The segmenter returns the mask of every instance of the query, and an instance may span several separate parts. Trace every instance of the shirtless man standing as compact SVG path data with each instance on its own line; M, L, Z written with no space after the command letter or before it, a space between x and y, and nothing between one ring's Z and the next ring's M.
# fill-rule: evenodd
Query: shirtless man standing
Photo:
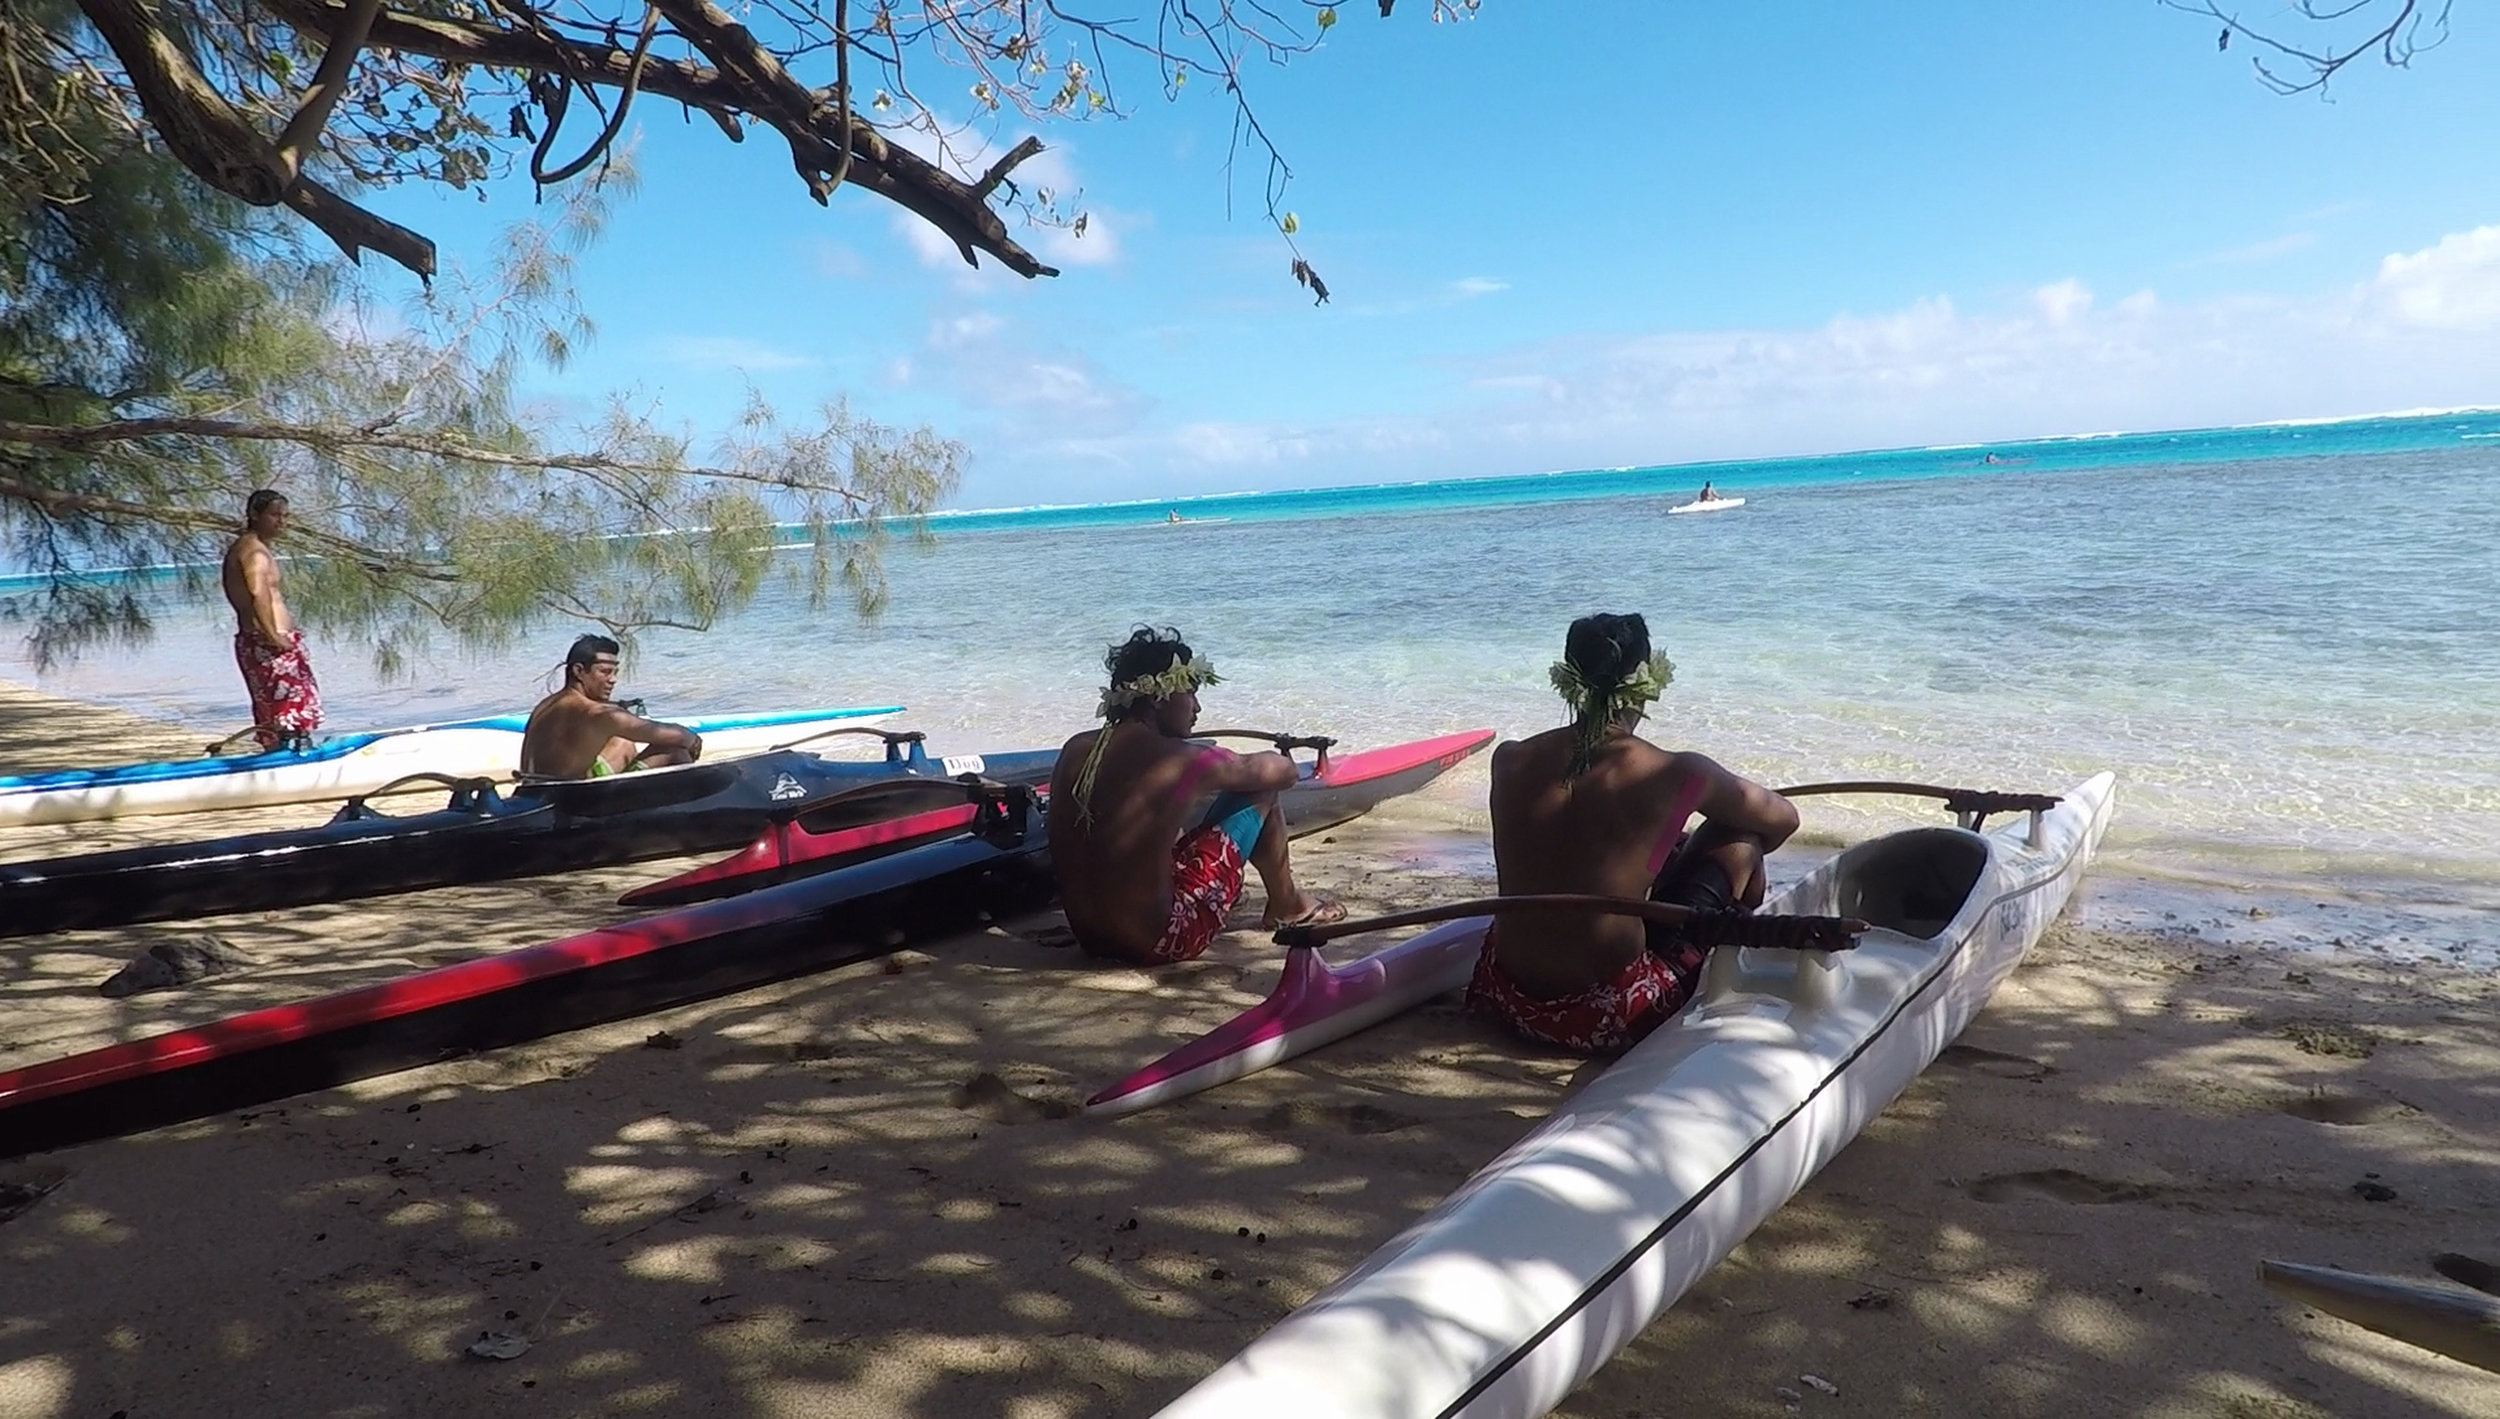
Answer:
M619 671L619 643L605 636L585 634L571 644L563 669L565 687L541 700L531 712L526 725L518 769L523 778L576 779L692 762L700 755L701 737L681 725L646 720L611 702Z
M249 694L256 740L264 751L307 738L322 722L321 700L299 629L293 623L280 589L281 574L270 544L287 529L288 499L273 489L260 489L248 495L244 528L223 555L221 577L224 594L237 615L235 655Z
M1492 761L1491 813L1499 890L1504 894L1582 893L1662 900L1709 911L1754 909L1764 897L1763 858L1795 832L1799 817L1790 801L1697 753L1662 750L1634 733L1648 706L1672 679L1672 664L1653 655L1641 616L1598 615L1574 621L1552 680L1574 712L1573 724L1498 747ZM1707 952L1673 929L1614 914L1520 913L1496 917L1468 993L1469 1001L1532 1040L1592 1055L1620 1054L1688 1002ZM1688 838L1684 825L1696 811L1704 821Z
M1141 964L1187 961L1203 953L1242 894L1245 860L1259 872L1269 906L1263 926L1343 920L1346 909L1296 886L1277 795L1298 780L1293 760L1279 752L1240 755L1187 740L1199 714L1198 687L1219 682L1211 664L1195 659L1176 631L1141 627L1105 656L1110 678L1098 711L1108 725L1068 739L1054 767L1048 809L1051 850L1068 922L1080 945L1093 954ZM1195 813L1199 798L1212 790L1214 803Z

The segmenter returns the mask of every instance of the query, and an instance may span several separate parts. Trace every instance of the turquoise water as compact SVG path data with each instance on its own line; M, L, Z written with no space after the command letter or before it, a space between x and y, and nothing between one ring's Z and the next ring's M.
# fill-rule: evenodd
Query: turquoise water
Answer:
M934 550L891 557L893 611L873 627L781 592L709 635L652 634L628 662L628 689L665 714L806 703L906 702L938 747L1009 748L1056 741L1090 714L1104 645L1141 619L1177 625L1229 678L1206 696L1208 721L1330 732L1358 744L1486 724L1516 735L1560 722L1544 672L1574 614L1640 609L1679 669L1652 733L1772 782L1890 776L2008 788L2055 788L2110 767L2123 781L2111 857L2137 870L2237 882L2365 882L2426 899L2500 905L2500 413L1852 455L1848 457L964 516ZM438 659L415 684L378 684L362 647L314 641L335 726L355 727L510 710L539 691L571 630L550 627L530 653ZM241 716L221 609L170 609L154 647L95 656L39 683L215 728ZM1482 767L1432 793L1419 812L1480 824ZM1749 504L1729 513L1668 517L1706 476ZM1820 805L1809 824L1828 836L1864 830L1867 811ZM1165 524L1173 508L1218 521Z

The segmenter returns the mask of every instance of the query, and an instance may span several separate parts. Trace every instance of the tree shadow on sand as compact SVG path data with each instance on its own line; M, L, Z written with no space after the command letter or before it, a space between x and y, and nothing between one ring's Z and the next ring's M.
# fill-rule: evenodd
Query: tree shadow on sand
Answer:
M30 1415L267 1412L375 1416L497 1411L521 1400L548 1414L1145 1416L1399 1230L1552 1109L1580 1062L1525 1052L1445 1000L1302 1060L1174 1105L1111 1121L1070 1115L1082 1096L1252 1002L1274 977L1274 948L1241 930L1204 961L1150 974L1039 945L1046 915L835 972L1 1168L58 1184L0 1229L0 1396ZM1660 1414L2343 1415L2471 1413L2475 1372L2300 1312L2256 1287L2261 1254L2401 1271L2485 1228L2500 1108L2490 990L2442 977L2449 1000L2370 967L2310 967L2318 986L2287 995L2280 961L2216 962L2149 940L2113 956L2061 928L1964 1036L1809 1187L1557 1412L1581 1419ZM1314 879L1372 909L1353 873L1314 854ZM518 1359L464 1358L485 1332L527 1340ZM2371 1204L2350 1186L2372 1173L2398 1196ZM2368 1036L2370 1053L2316 1053L2320 1041Z

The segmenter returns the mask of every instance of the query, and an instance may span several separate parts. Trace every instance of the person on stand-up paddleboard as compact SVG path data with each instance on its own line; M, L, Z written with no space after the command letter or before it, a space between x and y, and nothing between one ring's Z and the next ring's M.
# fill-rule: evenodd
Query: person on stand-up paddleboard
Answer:
M619 643L608 637L587 633L571 644L563 667L564 687L537 703L526 722L518 768L524 778L577 779L692 762L701 754L701 736L678 724L646 720L611 701L619 673Z
M1655 899L1707 911L1752 910L1764 899L1763 858L1795 832L1799 817L1790 801L1697 753L1664 750L1635 733L1646 710L1672 680L1673 664L1652 652L1644 620L1639 615L1596 615L1574 621L1550 677L1574 714L1570 725L1497 747L1492 760L1490 806L1499 890L1503 895L1590 894ZM1534 1041L1595 1055L1619 1054L1680 1010L1690 997L1707 953L1672 928L1610 914L1520 913L1495 917L1468 991L1468 1001ZM1704 820L1688 837L1685 823L1697 812Z
M238 617L234 651L249 696L255 737L262 750L274 750L288 740L305 740L322 722L322 703L300 630L294 625L281 591L281 575L271 544L286 531L288 499L271 488L252 491L245 504L245 526L223 555L221 577L224 594Z
M1196 659L1176 630L1141 627L1105 656L1110 679L1098 709L1107 726L1069 738L1055 764L1047 813L1052 856L1070 929L1088 953L1140 964L1191 960L1203 953L1242 894L1245 862L1257 869L1268 900L1262 927L1343 920L1345 908L1296 886L1277 795L1297 782L1298 770L1288 755L1272 752L1243 755L1187 740L1199 714L1198 688L1220 682L1210 662ZM1213 792L1213 802L1197 812L1202 796Z

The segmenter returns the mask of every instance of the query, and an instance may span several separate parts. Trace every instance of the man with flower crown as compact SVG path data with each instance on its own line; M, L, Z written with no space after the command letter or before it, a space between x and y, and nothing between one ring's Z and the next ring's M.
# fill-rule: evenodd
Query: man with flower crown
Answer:
M1068 739L1054 767L1048 810L1051 853L1069 925L1079 944L1093 954L1147 965L1192 959L1204 952L1241 896L1245 863L1257 869L1266 893L1265 927L1343 920L1344 907L1302 890L1294 883L1277 795L1299 777L1293 761L1282 753L1238 754L1187 739L1199 716L1198 688L1221 682L1210 662L1195 657L1176 631L1142 626L1105 656L1110 679L1098 711L1106 726Z
M1490 806L1499 889L1503 895L1568 893L1651 898L1709 911L1752 910L1764 897L1763 859L1792 835L1799 821L1790 801L1695 752L1661 749L1635 732L1648 707L1674 678L1671 661L1652 653L1645 623L1639 615L1595 615L1574 622L1550 678L1572 712L1571 724L1497 747L1492 760ZM1469 1002L1531 1040L1591 1055L1620 1054L1689 1001L1707 952L1675 930L1621 915L1552 912L1497 915L1468 991ZM1685 825L1698 812L1703 822L1688 835Z

